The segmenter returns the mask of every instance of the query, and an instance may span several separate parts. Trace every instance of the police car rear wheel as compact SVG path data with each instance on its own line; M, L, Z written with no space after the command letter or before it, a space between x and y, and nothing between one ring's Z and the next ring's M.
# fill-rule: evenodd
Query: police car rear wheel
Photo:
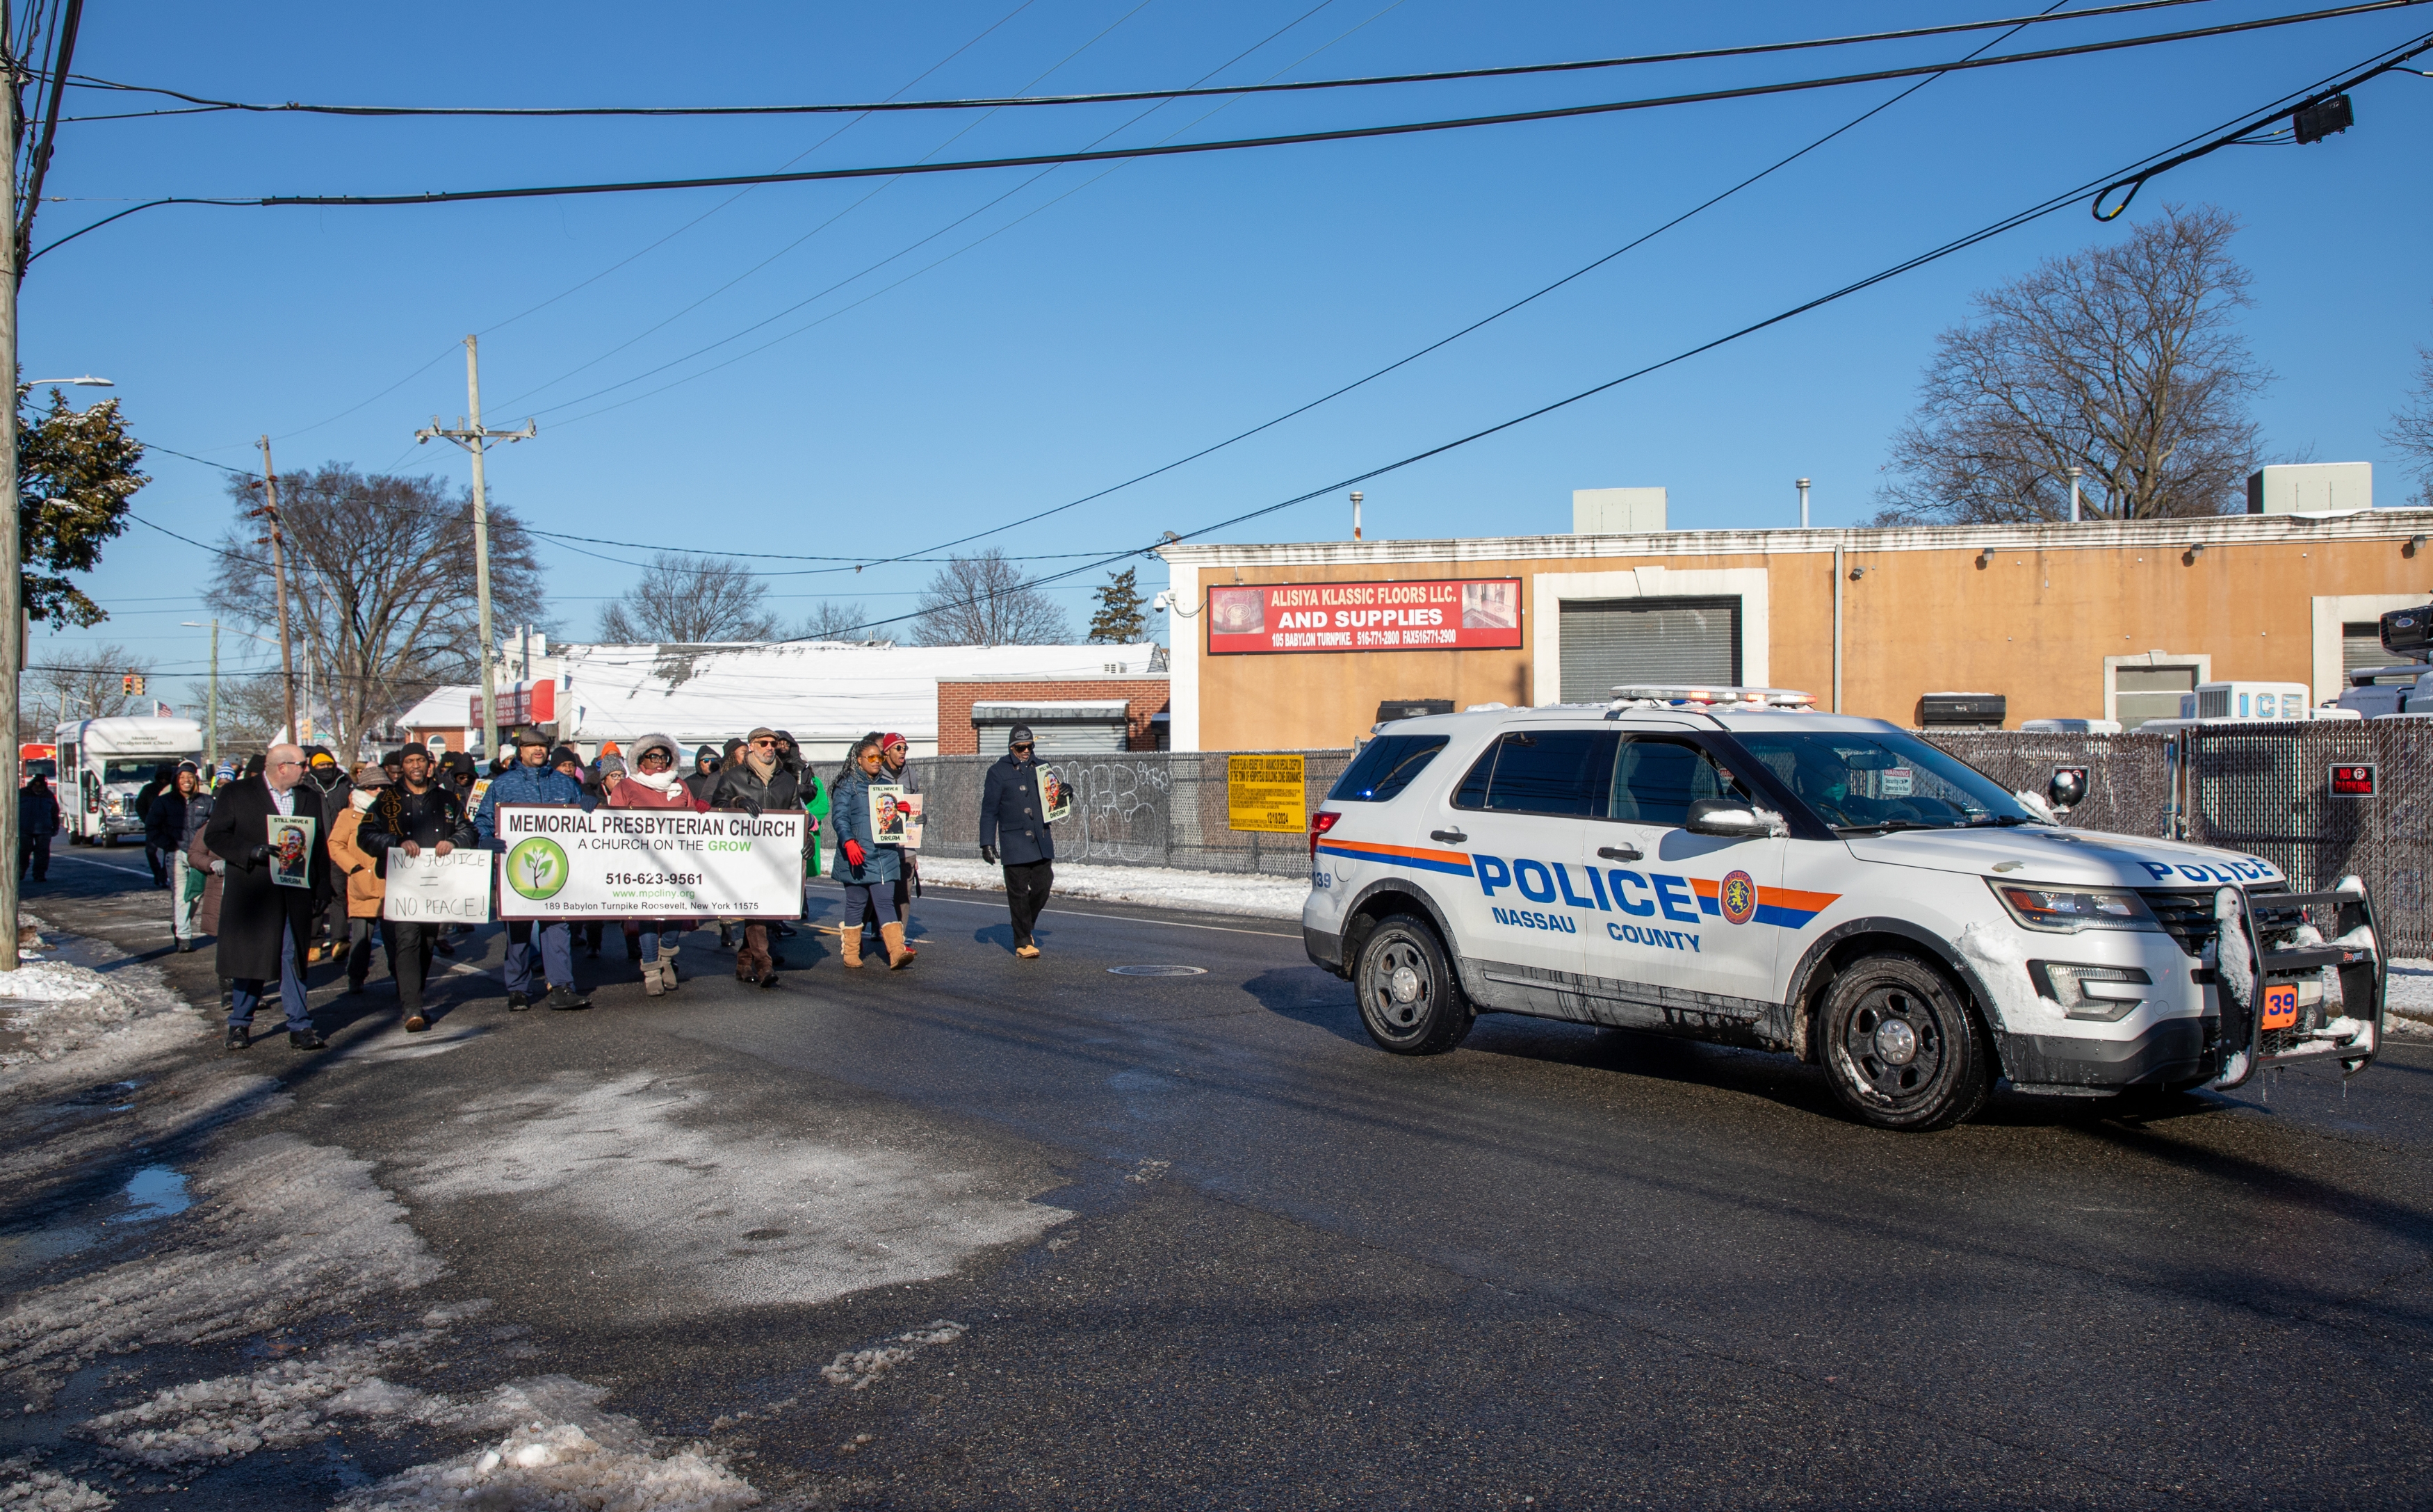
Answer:
M1921 1131L1946 1128L1972 1114L1988 1095L1990 1056L1981 1028L1961 994L1938 974L1913 957L1888 953L1861 958L1839 974L1821 1017L1821 1040L1837 1095L1863 1120L1883 1129Z
M1465 1037L1474 1017L1435 931L1426 922L1408 915L1396 915L1384 920L1363 943L1354 978L1364 1028L1382 1049L1412 1055L1439 1053L1454 1047Z

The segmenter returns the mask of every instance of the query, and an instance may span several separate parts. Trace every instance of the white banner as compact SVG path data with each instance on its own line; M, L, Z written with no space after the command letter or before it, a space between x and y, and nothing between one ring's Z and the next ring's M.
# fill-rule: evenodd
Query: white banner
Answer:
M480 924L490 921L492 892L492 852L460 847L444 857L428 848L414 856L394 847L387 852L383 918L396 922Z
M802 907L806 816L799 808L755 815L740 812L601 807L587 814L575 807L501 805L495 811L496 831L503 850L499 895L502 919L799 916Z

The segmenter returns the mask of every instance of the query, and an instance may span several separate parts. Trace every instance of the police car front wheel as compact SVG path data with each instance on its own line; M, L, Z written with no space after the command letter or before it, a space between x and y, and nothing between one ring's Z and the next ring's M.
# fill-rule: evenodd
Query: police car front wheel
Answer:
M1972 1114L1990 1092L1990 1049L1962 994L1922 960L1897 953L1881 953L1855 960L1836 977L1818 1024L1824 1057L1841 1100L1864 1121L1883 1129L1917 1131L1944 1129Z
M1474 1015L1452 971L1448 958L1432 926L1416 917L1398 914L1383 920L1362 943L1353 978L1365 1028L1380 1047L1400 1054L1431 1054L1452 1049L1466 1036Z

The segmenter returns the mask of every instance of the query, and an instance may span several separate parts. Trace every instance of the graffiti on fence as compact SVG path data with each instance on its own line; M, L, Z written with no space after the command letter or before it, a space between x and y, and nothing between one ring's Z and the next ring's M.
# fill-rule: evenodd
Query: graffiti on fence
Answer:
M1165 864L1172 780L1167 762L1160 759L1133 760L1112 756L1094 758L1063 758L1046 763L1074 790L1071 815L1057 831L1059 858L1137 864Z

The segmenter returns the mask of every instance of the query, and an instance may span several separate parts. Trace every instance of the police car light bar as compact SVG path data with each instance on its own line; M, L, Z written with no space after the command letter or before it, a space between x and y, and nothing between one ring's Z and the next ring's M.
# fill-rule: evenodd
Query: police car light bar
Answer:
M1802 691L1772 688L1710 687L1673 685L1620 685L1611 689L1615 706L1655 705L1679 706L1807 710L1812 708L1814 695Z

